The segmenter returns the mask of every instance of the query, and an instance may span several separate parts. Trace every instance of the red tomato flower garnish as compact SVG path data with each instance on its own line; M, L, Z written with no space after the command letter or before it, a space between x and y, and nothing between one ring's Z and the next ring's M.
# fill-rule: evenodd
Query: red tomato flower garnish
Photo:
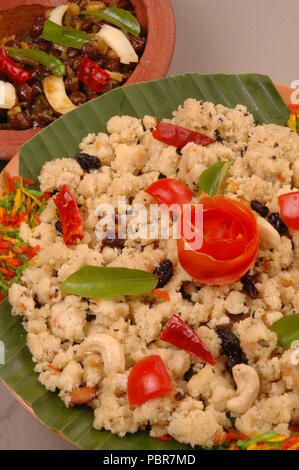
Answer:
M247 272L254 262L258 252L260 241L255 216L252 211L241 202L222 196L211 197L204 195L199 202L203 207L203 246L198 250L188 250L188 241L190 244L193 240L182 237L177 243L179 260L184 270L195 279L204 284L217 285L223 285L230 284L238 280Z
M297 230L299 230L299 191L296 192L288 193L278 197L278 201L280 208L280 216L283 222L290 228Z
M133 406L142 404L153 398L164 396L168 394L172 391L172 386L165 366L160 356L156 355L152 355L139 361L132 367L128 379L128 398L130 406Z
M183 183L175 179L169 178L165 178L155 182L148 187L145 191L150 195L155 198L158 204L165 204L170 207L173 204L187 204L192 200L193 194L191 190Z

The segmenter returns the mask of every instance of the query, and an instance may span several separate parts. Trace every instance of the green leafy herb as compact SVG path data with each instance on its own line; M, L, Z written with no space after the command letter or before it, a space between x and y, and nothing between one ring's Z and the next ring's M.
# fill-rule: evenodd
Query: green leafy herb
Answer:
M281 347L285 349L289 349L294 341L299 340L299 314L293 314L295 315L290 315L282 318L277 321L271 325L270 329L277 334L278 342Z
M106 8L102 10L91 12L93 11L83 11L80 15L88 15L93 16L99 18L120 28L126 32L128 32L136 36L140 35L140 26L138 20L131 13L126 10L114 7L109 7L111 8Z
M201 174L199 185L199 193L205 192L207 194L211 196L215 196L221 187L228 172L233 163L234 162L218 162L212 165L206 170Z
M121 295L141 295L149 292L157 286L158 281L157 277L150 273L144 271L125 268L113 268L105 267L85 266L74 273L65 280L61 287L61 291L77 295L88 298L109 298Z

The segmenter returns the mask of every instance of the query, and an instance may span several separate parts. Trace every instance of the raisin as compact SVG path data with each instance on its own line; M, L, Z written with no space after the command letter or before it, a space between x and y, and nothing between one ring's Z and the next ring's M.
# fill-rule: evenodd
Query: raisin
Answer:
M117 238L118 237L111 238L108 236L102 240L102 247L118 248L122 249L124 247L126 239L125 241L125 239Z
M215 132L215 138L216 142L222 143L223 141L222 136L221 138L220 133L218 129L216 129Z
M227 358L226 364L226 368L228 372L232 373L232 368L236 365L242 363L246 363L247 361L245 356L241 348L239 338L235 335L231 329L231 326L218 326L216 329L217 334L222 342L222 352Z
M86 321L89 322L90 322L96 319L96 315L95 314L87 313L86 317Z
M186 292L184 284L183 283L179 291L181 294L183 299L188 301L191 302L191 294L190 294Z
M159 266L154 271L154 275L158 276L158 281L157 288L161 288L165 286L171 278L173 275L173 266L172 262L168 259L167 258L161 262Z
M258 296L258 291L256 287L255 288L256 276L250 276L248 273L242 277L241 281L243 285L244 292L248 294L251 299L255 300Z
M251 209L256 212L263 217L265 217L269 214L269 210L267 206L264 205L260 202L256 200L252 200L251 203Z
M162 173L160 173L158 177L159 181L160 179L164 179L167 177Z
M101 167L101 163L100 159L95 156L85 153L81 152L76 155L77 162L78 162L82 169L88 172L91 170L98 169Z
M180 401L184 399L184 394L180 393L182 392L177 392L175 396L175 400Z
M176 153L181 156L182 156L182 149L181 148L177 148L176 151Z
M59 220L55 223L55 227L58 232L58 233L62 235L62 230L61 221Z
M287 227L281 219L279 215L279 213L273 213L268 216L268 221L278 232L281 236L286 235L288 229Z
M36 309L41 309L42 306L38 299L37 295L35 295L33 301L34 299L34 305Z
M194 374L193 367L193 365L191 365L189 369L186 372L183 377L186 382L188 382Z

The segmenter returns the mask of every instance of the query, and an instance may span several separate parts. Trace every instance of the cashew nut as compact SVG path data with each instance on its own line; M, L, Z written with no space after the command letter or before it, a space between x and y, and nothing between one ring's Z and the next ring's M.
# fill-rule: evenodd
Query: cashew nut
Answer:
M239 364L234 366L232 370L233 376L237 386L237 391L236 396L230 399L227 404L228 409L232 412L236 414L243 414L252 406L258 395L260 387L260 382L259 377L255 369L245 364Z
M267 249L275 248L278 247L281 241L280 236L276 229L266 220L258 215L257 220L257 225L261 240L261 244L262 248Z
M105 334L93 334L88 337L81 345L81 349L83 353L88 354L100 354L102 358L104 366L104 371L107 376L110 372L117 373L121 373L125 371L125 358L123 349L119 342L113 337L109 335Z

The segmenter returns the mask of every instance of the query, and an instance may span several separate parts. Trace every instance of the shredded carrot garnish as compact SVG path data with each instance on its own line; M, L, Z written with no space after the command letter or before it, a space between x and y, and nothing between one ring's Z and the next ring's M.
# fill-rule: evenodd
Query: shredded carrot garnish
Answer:
M39 251L39 246L32 247L22 241L19 234L19 230L22 223L25 222L32 228L40 224L40 214L46 202L52 195L48 193L44 194L28 187L34 185L34 181L23 177L12 176L6 171L3 176L3 191L0 200L0 301L6 297L8 289L13 282L20 282L22 272Z
M156 436L153 438L158 439L162 441L167 442L171 441L171 437L167 435L162 435L164 436Z
M164 300L168 301L170 300L170 296L168 292L167 291L163 291L158 289L155 289L152 291L154 295L163 299Z

